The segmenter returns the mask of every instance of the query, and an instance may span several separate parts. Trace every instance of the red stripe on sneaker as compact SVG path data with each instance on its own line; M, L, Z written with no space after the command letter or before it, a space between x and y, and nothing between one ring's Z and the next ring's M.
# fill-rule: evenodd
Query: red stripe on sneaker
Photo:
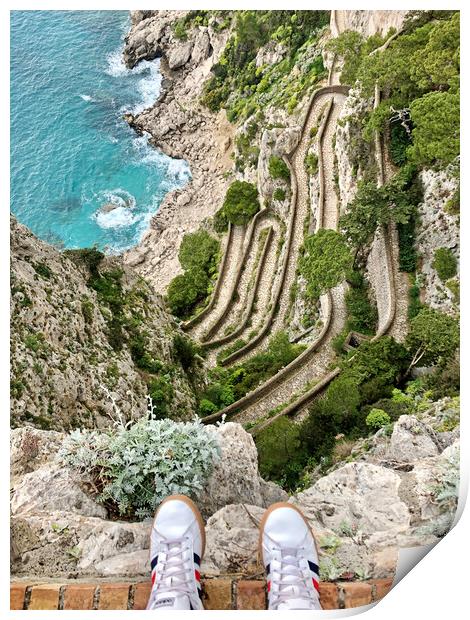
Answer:
M269 580L267 583L267 589L268 593L270 591L271 583Z
M312 578L312 581L314 586L317 591L319 591L319 584L316 580Z
M195 576L197 581L199 582L200 580L200 575L199 571L195 570Z
M156 577L156 571L153 571L151 576L151 580L152 586L154 585Z

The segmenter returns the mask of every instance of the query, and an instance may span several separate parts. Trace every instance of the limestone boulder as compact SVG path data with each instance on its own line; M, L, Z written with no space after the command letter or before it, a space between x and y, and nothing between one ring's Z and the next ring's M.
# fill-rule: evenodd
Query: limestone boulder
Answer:
M186 41L188 42L181 43L177 45L175 44L171 47L168 53L168 65L171 70L175 70L182 67L189 61L193 47L193 41Z
M203 515L207 517L228 504L245 503L260 506L265 505L261 487L261 481L258 470L257 450L252 436L244 430L241 425L229 422L218 427L213 427L213 432L217 434L221 452L220 459L216 462L211 476L204 488L197 498L197 503Z
M255 573L262 570L257 562L258 538L258 525L264 512L262 508L251 505L234 504L225 506L208 519L206 527L206 550L202 565L202 572L207 575L216 575L231 572L240 572Z
M367 536L378 531L403 531L409 526L409 513L407 505L399 498L400 476L392 470L372 464L360 463L350 463L322 478L307 490L298 494L293 501L305 514L310 519L324 527L336 531L360 531Z
M11 498L11 509L13 514L51 512L60 510L86 516L106 518L108 512L104 507L93 500L88 494L83 491L76 476L66 468L54 464L45 466L25 475L22 480L16 487Z

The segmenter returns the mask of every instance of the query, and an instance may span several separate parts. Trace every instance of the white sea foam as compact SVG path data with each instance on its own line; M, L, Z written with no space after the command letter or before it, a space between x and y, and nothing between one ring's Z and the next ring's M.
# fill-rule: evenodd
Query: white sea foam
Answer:
M91 102L95 100L89 95L85 95L81 94L79 95L84 101L89 102Z
M151 61L145 60L140 61L135 67L131 69L127 68L123 60L122 49L120 48L107 55L107 65L106 73L114 77L120 77L132 75L142 75L137 87L140 97L140 101L131 109L127 106L123 106L122 112L130 111L134 114L138 114L145 109L152 106L158 98L161 90L162 76L160 72L160 59L156 59Z
M118 207L113 210L106 213L99 211L95 214L95 218L98 225L104 229L127 227L135 223L137 219L130 209L125 207Z

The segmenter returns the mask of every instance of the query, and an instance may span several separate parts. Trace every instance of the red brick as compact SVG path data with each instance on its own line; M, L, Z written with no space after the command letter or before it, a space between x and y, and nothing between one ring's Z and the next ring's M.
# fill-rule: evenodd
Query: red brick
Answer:
M248 581L239 581L237 584L237 609L242 610L265 610L266 608L265 581L258 581L250 580Z
M203 600L205 609L212 610L230 610L232 607L232 581L229 579L211 579L203 581L203 594L204 592Z
M339 609L339 592L336 584L332 583L324 582L320 582L319 587L320 601L323 609L328 610L335 609Z
M388 579L379 579L370 581L371 585L375 587L375 591L374 600L379 600L386 596L390 590L392 586L392 581L394 581L390 578Z
M67 585L65 589L63 609L66 610L89 610L93 609L93 603L96 586L91 584L79 584L75 585Z
M10 610L23 610L24 598L25 597L26 585L18 584L10 584Z
M136 584L134 591L134 599L133 610L145 610L148 602L151 590L151 582L144 582Z
M372 588L370 584L362 582L358 582L354 583L344 583L340 585L344 592L344 600L345 608L352 608L367 605L372 602Z
M58 610L59 596L60 585L56 584L45 584L33 587L30 601L28 609L33 610Z
M116 583L110 584L102 584L100 587L99 603L98 610L114 610L127 609L130 584Z

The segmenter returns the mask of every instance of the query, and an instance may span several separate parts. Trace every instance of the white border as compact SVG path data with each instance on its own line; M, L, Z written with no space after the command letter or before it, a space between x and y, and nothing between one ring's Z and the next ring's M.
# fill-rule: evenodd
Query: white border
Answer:
M9 10L122 9L156 8L161 9L188 9L193 8L216 9L332 9L331 2L318 1L313 4L305 0L287 3L276 0L241 1L165 2L152 3L120 0L95 2L87 1L56 2L52 0L39 2L6 0L1 9L1 75L2 79L1 116L3 127L1 134L2 173L0 186L2 211L2 224L0 228L0 276L4 301L0 304L2 344L0 362L1 366L2 428L2 515L1 542L2 558L1 605L9 617L18 617L27 612L9 612L9 535L7 517L9 513L7 472L9 465L8 425L8 370L9 364L8 344L9 296L7 268L9 257L7 207L9 203L9 132L9 103L8 99L9 79ZM470 514L468 509L463 511L468 488L468 476L470 461L468 451L468 394L464 383L462 390L461 502L459 506L460 520L454 529L425 557L411 571L379 604L365 612L365 608L325 612L296 612L305 617L342 617L356 615L364 611L369 619L426 618L426 620L463 617L463 609L467 612L468 572L468 551L470 547ZM465 116L462 120L462 162L461 197L462 211L461 221L462 239L468 234L467 220L470 207L466 200L469 195L467 178L465 174L468 148L468 122ZM399 1L387 3L379 1L373 2L362 2L359 8L368 10L429 9L448 9L447 3L434 1L409 3ZM468 316L467 271L470 265L466 243L461 243L462 277L461 307L463 316ZM469 110L467 72L468 40L465 36L462 41L462 56L465 68L462 77L462 110ZM462 324L461 360L463 377L468 371L469 332L465 320ZM469 27L468 11L463 2L454 2L452 8L462 8L462 30L468 37ZM70 616L83 619L95 617L97 612L69 611ZM351 9L350 3L338 0L333 7L340 9ZM128 618L128 612L105 612L114 618ZM192 613L225 616L233 612L213 612L206 611ZM50 620L51 612L38 612L34 617ZM163 614L159 612L158 617L179 618L180 613ZM293 615L276 611L275 618L289 618ZM245 617L252 617L260 612L236 612ZM134 612L143 616L144 612Z

